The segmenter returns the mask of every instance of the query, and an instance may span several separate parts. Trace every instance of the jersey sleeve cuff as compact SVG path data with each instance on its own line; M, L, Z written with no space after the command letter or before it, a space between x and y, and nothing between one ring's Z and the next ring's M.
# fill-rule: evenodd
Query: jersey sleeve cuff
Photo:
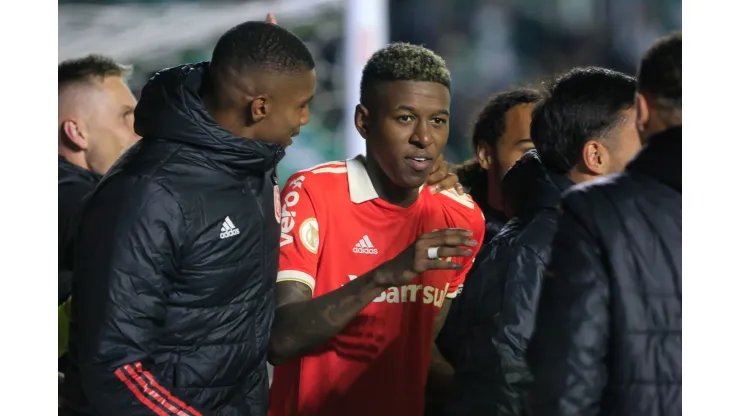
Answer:
M310 275L304 272L299 271L295 270L284 270L278 272L276 282L296 281L304 284L308 286L313 294L315 287L315 279Z
M454 290L447 293L446 296L447 299L453 299L457 297L462 291L463 286L461 283L459 286L454 289Z

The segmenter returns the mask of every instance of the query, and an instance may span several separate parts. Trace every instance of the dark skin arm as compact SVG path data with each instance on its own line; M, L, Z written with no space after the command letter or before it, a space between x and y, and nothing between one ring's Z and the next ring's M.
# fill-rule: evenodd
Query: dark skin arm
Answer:
M454 368L445 360L433 341L431 352L429 370L427 384L427 395L433 395L433 397L442 397L450 392L454 377ZM436 339L443 326L449 311L452 299L446 299L434 322L434 339Z
M470 257L474 252L463 247L474 247L478 243L469 239L473 235L469 230L447 229L425 234L395 258L362 275L339 288L316 298L312 298L311 290L307 285L297 282L279 282L276 286L276 312L268 349L268 359L272 365L278 365L291 358L304 355L335 336L370 303L387 288L407 284L419 274L432 269L460 270L463 265L441 260L430 260L427 256L427 248L432 247L439 247L439 257Z
M291 356L303 356L316 346L324 343L336 335L370 303L385 290L373 282L373 271L357 278L340 288L313 300L311 289L303 283L290 281L276 283L277 306L275 321L272 330L268 359L274 365L279 365Z

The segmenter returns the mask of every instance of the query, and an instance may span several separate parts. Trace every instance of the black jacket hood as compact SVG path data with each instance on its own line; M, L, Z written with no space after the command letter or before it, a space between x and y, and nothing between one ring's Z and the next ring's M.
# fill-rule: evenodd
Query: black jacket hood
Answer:
M208 65L208 61L195 64L188 64L163 70L152 77L142 90L140 99L135 111L135 130L144 140L157 139L179 142L211 151L208 157L237 171L246 170L263 172L273 168L285 154L284 148L280 145L240 137L228 131L215 122L206 109L199 93Z
M507 172L503 180L503 185L504 200L511 215L517 217L525 223L540 210L555 208L560 202L562 193L575 183L564 175L558 174L548 170L541 162L535 150L530 150Z

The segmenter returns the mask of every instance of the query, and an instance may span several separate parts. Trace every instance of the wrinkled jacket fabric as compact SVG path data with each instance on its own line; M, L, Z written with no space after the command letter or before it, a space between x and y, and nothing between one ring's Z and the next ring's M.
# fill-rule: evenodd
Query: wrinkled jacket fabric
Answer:
M627 167L624 173L582 186L574 187L564 198L562 215L553 245L552 260L542 292L535 332L529 351L529 361L535 378L531 393L533 414L538 416L571 415L585 416L608 415L672 416L681 414L681 354L682 303L681 244L682 232L681 127L653 136L646 147Z
M285 153L281 146L237 137L216 124L205 109L198 93L207 63L170 68L154 76L144 88L135 113L135 131L144 138L130 149L103 179L83 211L76 243L70 346L71 369L67 377L67 397L73 414L109 416L120 415L266 415L268 395L268 382L265 357L274 310L273 288L277 271L279 243L276 164Z
M530 376L525 359L525 351L534 328L535 314L545 268L550 255L550 244L556 230L557 207L562 192L573 184L566 177L549 172L542 164L534 151L529 151L506 175L503 182L505 200L514 216L499 234L481 250L474 269L468 277L458 306L462 309L462 321L454 323L460 330L459 353L455 360L455 383L452 403L448 406L447 415L522 415L524 410L525 393Z
M100 176L70 163L63 156L58 156L58 284L58 305L62 304L71 293L71 279L73 266L73 241L78 219L86 197L93 191L100 180Z
M436 338L435 343L442 356L454 367L456 358L459 352L462 327L457 325L465 318L461 315L465 312L459 299L451 303L444 326ZM468 177L464 176L461 180L466 191L473 199L483 212L486 223L484 238L482 244L488 243L502 230L507 222L506 216L501 212L490 207L488 203L487 182L477 182L473 185ZM465 175L482 175L487 180L486 171L479 167L475 169L469 169ZM440 405L433 398L428 398L428 407ZM478 258L485 258L484 252L486 245L481 248ZM470 284L468 280L472 274L472 269L466 280L466 285Z

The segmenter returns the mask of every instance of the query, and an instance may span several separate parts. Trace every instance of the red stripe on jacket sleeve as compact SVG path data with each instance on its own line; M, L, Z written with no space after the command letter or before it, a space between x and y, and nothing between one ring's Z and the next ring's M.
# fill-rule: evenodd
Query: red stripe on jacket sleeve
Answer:
M180 416L203 416L199 412L194 409L175 397L166 389L160 385L148 371L143 370L140 361L132 364L127 364L116 370L116 374L127 386L135 395L138 399L158 415L165 416L173 415ZM164 409L158 407L155 403L161 405Z
M116 376L124 383L135 396L139 401L145 405L155 413L160 416L169 416L163 410L158 407L150 400L145 396L142 393L124 373L120 368L115 371Z

